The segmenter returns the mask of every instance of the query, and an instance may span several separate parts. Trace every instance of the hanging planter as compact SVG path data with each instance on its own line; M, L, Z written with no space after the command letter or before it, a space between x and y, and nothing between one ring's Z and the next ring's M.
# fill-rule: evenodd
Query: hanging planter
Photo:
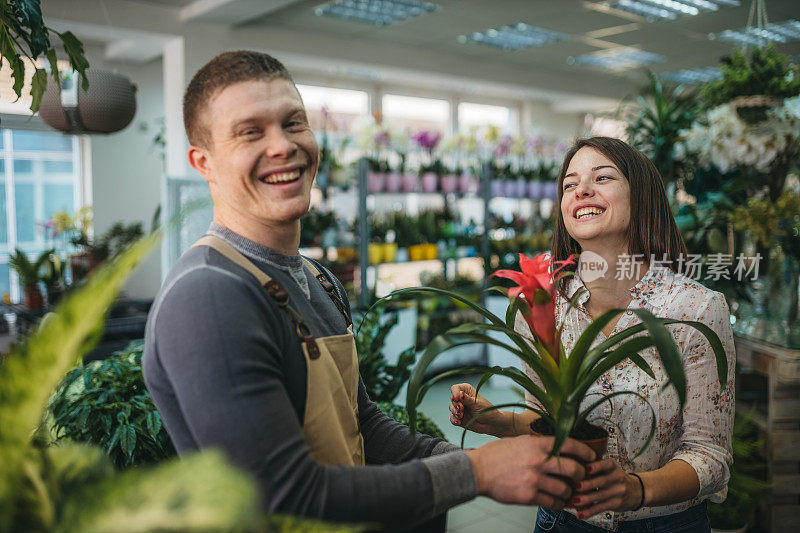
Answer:
M769 96L765 95L753 95L736 97L730 101L730 106L743 121L752 126L758 126L762 125L768 121L768 111L773 108L778 108L782 106L784 99L780 97Z
M69 73L62 74L61 89L54 83L48 85L42 99L39 115L46 124L55 129L65 133L113 133L124 129L132 120L136 111L135 87L127 77L111 72L90 69L85 72L90 84L86 92L79 87L77 77Z

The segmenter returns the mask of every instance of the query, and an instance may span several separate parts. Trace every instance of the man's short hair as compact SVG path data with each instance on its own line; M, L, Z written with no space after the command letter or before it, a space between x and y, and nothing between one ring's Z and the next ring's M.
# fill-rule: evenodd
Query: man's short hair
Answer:
M192 145L207 148L211 145L210 131L202 116L210 100L220 91L231 85L245 81L281 79L293 81L286 67L279 61L268 54L251 51L242 50L227 52L217 55L196 73L188 85L183 97L183 118L187 137Z

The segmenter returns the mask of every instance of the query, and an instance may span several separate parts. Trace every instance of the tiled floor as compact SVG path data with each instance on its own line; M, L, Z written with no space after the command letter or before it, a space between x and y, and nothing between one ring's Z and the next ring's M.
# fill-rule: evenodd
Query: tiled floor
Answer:
M533 531L537 508L533 507L504 505L484 497L480 497L450 510L448 517L448 532L469 533L496 533L529 532ZM443 431L450 442L459 444L463 430L450 425L448 407L450 395L449 388L451 384L466 381L475 384L478 378L453 380L437 384L428 392L419 409L435 421ZM520 395L511 389L508 381L501 378L492 378L499 381L485 385L481 393L494 404L520 401ZM468 432L464 447L476 447L495 438Z

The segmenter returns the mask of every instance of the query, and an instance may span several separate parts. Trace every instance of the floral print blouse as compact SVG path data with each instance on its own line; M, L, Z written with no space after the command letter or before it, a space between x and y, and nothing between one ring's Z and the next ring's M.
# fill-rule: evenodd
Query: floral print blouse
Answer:
M731 439L734 410L734 378L735 356L729 309L723 295L665 267L653 266L631 290L632 300L627 309L644 308L657 316L700 321L714 330L723 344L728 362L728 385L721 391L713 351L705 337L691 326L668 325L683 357L687 381L687 402L681 411L674 386L661 390L667 377L656 350L652 347L640 352L655 374L655 381L629 360L625 360L601 376L589 390L583 408L603 395L622 390L634 391L646 398L656 415L656 432L648 448L640 456L634 457L645 442L651 426L651 409L635 395L617 395L604 403L586 418L591 423L604 427L610 434L607 456L616 461L626 473L656 470L672 460L682 460L694 468L700 480L700 491L696 497L686 502L619 513L606 511L587 519L592 524L615 532L620 522L678 513L706 499L719 503L725 499L732 460ZM584 290L578 297L577 306L570 310L566 299L559 297L556 306L557 323L564 321L562 340L567 355L591 320L584 308L590 294ZM619 319L613 334L639 323L638 318L628 310ZM579 276L569 280L567 295L570 299L584 286ZM519 314L514 329L530 338L530 328ZM524 370L538 385L542 383L529 366L525 365ZM601 331L593 346L607 338ZM527 392L527 402L532 405L536 400Z

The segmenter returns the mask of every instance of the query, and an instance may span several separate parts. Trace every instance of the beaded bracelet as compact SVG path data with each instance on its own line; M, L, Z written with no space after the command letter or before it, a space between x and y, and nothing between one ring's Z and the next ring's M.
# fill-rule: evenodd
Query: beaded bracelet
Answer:
M629 475L636 477L638 479L641 489L641 499L638 506L635 508L631 510L633 511L637 511L643 507L644 503L645 496L644 491L644 486L643 482L641 478L638 474L631 472L629 472Z

